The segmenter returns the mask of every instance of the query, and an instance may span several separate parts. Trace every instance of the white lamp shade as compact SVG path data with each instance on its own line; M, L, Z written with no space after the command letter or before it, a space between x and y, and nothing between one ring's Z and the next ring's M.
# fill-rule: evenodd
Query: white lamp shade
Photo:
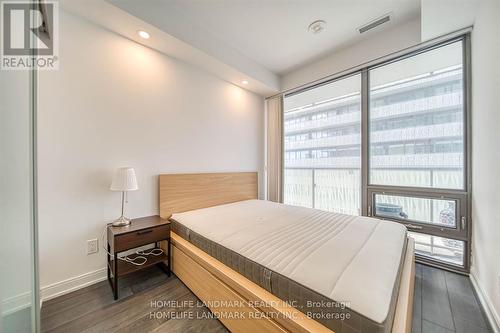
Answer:
M118 168L115 173L112 183L109 190L116 191L130 191L137 190L138 188L136 176L134 169L129 167L124 167L122 168Z

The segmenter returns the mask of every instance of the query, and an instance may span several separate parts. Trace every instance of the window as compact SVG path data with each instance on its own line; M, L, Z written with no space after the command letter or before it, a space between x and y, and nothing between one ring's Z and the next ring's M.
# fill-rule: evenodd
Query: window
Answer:
M409 236L415 240L415 248L416 252L423 256L432 260L436 260L444 263L461 266L464 261L464 241L435 236L419 233L409 232Z
M470 36L463 35L370 67L363 68L354 74L284 96L284 178L283 193L284 203L316 208L345 214L375 216L404 224L416 242L417 259L457 270L468 271L470 245L469 206L470 184L468 177L469 153L468 109L469 69Z
M426 260L465 270L468 264L464 253L468 245L466 170L466 122L464 71L464 41L460 39L432 49L373 68L368 71L369 90L368 99L368 204L371 214L377 217L397 221L406 225L416 242L416 253Z
M456 228L457 224L456 220L457 214L457 204L456 200L412 197L396 195L375 194L374 203L374 216L385 218L389 218L401 220L405 222L411 221L439 226L441 227Z
M464 123L462 42L458 41L447 45L369 70L370 89L369 94L370 107L369 118L369 183L376 185L407 186L429 188L464 189L464 151ZM387 146L382 150L379 146Z
M286 97L284 103L284 203L316 208L341 213L357 215L361 214L361 148L360 130L361 110L361 76L357 74L304 92ZM294 119L305 119L299 123ZM295 141L296 137L300 137L301 141Z

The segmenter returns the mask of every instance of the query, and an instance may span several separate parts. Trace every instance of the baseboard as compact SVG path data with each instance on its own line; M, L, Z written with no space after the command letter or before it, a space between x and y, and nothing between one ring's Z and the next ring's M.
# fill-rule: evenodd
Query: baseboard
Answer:
M471 269L470 278L471 281L476 293L489 321L490 325L495 333L500 333L500 318L498 314L493 306L491 301L489 297L482 287L475 275L473 269Z
M13 313L24 309L30 307L31 303L31 296L32 296L30 292L26 292L3 300L2 299L1 310L1 315L6 316Z
M71 292L99 282L106 280L107 276L106 268L101 268L101 269L64 280L41 288L40 297L41 303L48 300ZM31 305L31 292L26 292L3 300L1 304L1 312L2 316L5 316L28 307Z
M41 297L42 301L46 301L54 298L60 296L96 283L103 281L107 279L107 272L106 268L102 268L95 271L86 273L79 276L74 277L49 285L45 286L41 288Z

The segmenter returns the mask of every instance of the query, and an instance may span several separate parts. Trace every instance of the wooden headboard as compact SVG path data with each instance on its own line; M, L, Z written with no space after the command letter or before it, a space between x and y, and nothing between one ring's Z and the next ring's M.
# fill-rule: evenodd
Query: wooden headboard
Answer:
M209 173L187 174L161 174L159 181L159 195L160 217L167 218L173 214L222 204L251 199L256 199L258 195L258 178L256 172L240 172L236 173Z

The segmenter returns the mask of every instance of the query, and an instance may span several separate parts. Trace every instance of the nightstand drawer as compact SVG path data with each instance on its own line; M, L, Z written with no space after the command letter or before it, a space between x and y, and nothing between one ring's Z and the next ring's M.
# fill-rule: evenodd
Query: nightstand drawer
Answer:
M120 235L116 235L114 243L114 251L118 252L122 251L163 240L169 237L170 227L169 225L164 225L162 226L154 227L130 232Z

